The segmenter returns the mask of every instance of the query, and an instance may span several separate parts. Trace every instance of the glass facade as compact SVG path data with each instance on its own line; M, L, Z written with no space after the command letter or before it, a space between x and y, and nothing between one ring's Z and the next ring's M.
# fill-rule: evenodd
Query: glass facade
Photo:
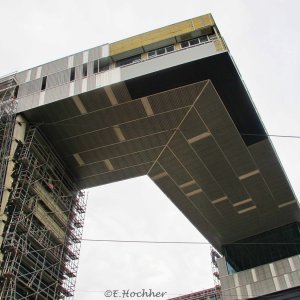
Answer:
M249 269L261 265L300 254L300 223L292 223L257 235L241 240L231 244L224 245L222 249L223 254L225 257L229 267L227 272L231 273Z

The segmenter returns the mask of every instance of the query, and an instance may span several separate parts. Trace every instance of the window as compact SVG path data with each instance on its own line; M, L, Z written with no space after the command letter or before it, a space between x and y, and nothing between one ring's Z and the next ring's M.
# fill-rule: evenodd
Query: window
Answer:
M109 70L109 61L101 59L97 60L94 61L93 73L95 74L99 72L103 72Z
M130 57L117 61L116 63L116 67L119 67L131 64L136 63L141 61L141 55L138 55Z
M189 47L189 41L185 41L181 43L181 47L184 48Z
M167 53L174 51L174 45L170 45L170 46L165 47L154 50L149 52L148 54L148 58L150 58L166 54Z
M14 90L14 92L13 97L16 98L17 98L19 89L19 86L17 85Z
M192 46L199 44L200 42L198 38L194 39L193 39L189 41L191 47Z
M82 76L85 77L87 76L87 63L84 63L82 66Z
M213 40L217 39L217 38L216 34L212 34L208 36L209 38L209 40Z
M103 72L109 70L109 62L107 61L99 60L99 72Z
M75 79L75 67L73 67L71 68L70 77L70 81L74 81Z
M192 39L187 41L181 42L181 48L184 48L198 45L199 44L208 42L208 36L204 35L206 36L201 36L198 38Z
M44 76L42 79L41 91L44 91L46 88L47 76Z
M200 38L200 43L203 43L208 42L208 37L206 36L200 36L199 40Z
M93 71L94 75L96 72L97 74L99 69L98 66L98 60L95 60L94 63Z

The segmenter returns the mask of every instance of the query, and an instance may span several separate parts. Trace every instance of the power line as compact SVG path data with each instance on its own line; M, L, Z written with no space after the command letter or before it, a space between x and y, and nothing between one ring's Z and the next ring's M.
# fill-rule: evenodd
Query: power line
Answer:
M192 241L164 241L144 240L129 240L109 239L97 239L83 238L82 241L91 242L98 242L119 243L131 243L152 244L182 244L201 245L212 245L208 242ZM243 242L235 242L233 243L228 243L225 245L300 245L300 243L280 242L247 242L249 243Z
M108 239L89 239L85 238L81 240L83 241L92 242L101 242L120 243L134 243L153 244L195 244L206 245L210 245L210 243L206 242L202 242L184 241L160 241L142 240L126 240Z

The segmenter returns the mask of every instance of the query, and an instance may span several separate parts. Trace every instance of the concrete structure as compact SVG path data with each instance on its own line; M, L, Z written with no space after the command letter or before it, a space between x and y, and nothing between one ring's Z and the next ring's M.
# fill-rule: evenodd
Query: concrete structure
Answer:
M238 299L249 298L284 289L288 290L300 283L293 281L290 274L285 274L286 284L275 284L278 273L275 261L287 260L293 262L297 271L294 257L300 253L298 224L300 216L298 203L243 81L211 15L205 15L113 43L100 46L30 69L2 79L1 106L1 173L1 213L2 257L1 269L2 299L54 299L73 296L84 206L82 189L147 174L193 224L224 257L220 259L222 289L226 300L227 290L234 289ZM246 270L255 268L271 263L274 289L252 289ZM41 253L38 264L32 268L24 253ZM47 234L47 242L41 245L35 232ZM58 248L58 257L49 257L49 249ZM234 286L227 284L233 276L239 276ZM284 246L277 244L284 241Z

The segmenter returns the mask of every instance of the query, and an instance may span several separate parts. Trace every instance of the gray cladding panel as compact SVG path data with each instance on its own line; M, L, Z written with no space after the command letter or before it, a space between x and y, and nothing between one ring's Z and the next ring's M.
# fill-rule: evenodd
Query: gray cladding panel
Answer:
M70 81L70 70L66 70L53 74L48 75L47 82L47 88L50 88L58 86L63 84L71 82ZM66 98L64 97L59 97L62 98ZM55 99L60 99L58 98L57 98Z
M251 145L249 149L259 168L261 173L271 190L276 202L278 205L295 199L295 196L292 191L283 170L270 142L267 139L258 143Z
M192 178L182 165L178 160L168 148L166 148L160 157L159 156L158 162L162 167L169 175L178 186L183 184L192 180Z
M228 197L233 204L249 198L249 196L235 174L227 160L226 161L224 155L212 137L208 137L192 144L192 147L197 154L199 156L214 178L217 181L224 192Z
M18 97L22 97L31 94L41 91L42 79L36 79L36 80L28 82L21 84L19 88Z
M149 97L148 99L154 113L159 113L182 107L191 106L194 102L206 83L207 82L196 83L188 87L190 88L185 87L178 89L171 90L166 93L159 93Z
M69 84L65 84L65 85L58 86L50 89L47 89L45 92L45 97L44 102L45 104L53 102L53 100L57 99L58 98L67 98L69 94Z
M54 142L56 146L66 155L82 152L112 144L115 144L119 142L112 128L106 128L108 129L99 130L94 132L90 132L86 134L77 136L74 134L73 138L64 139L60 139L62 136L58 137ZM65 130L63 133L63 137L65 136ZM80 130L80 128L77 129Z
M90 92L81 94L80 98L84 105L87 111L90 112L111 106L111 103L104 89L102 88L103 89L98 89Z
M212 200L218 199L224 196L224 193L212 176L209 171L200 159L198 155L195 153L191 147L180 133L176 133L173 139L170 141L169 146L172 150L174 154L178 157L185 167L195 180L208 196Z
M161 134L152 136L147 138L143 137L137 139L124 141L125 142L118 142L110 145L106 145L102 147L97 146L98 148L84 152L78 151L86 163L92 163L99 160L110 159L114 157L127 155L133 153L147 150L148 149L153 149L153 151L157 151L157 149L161 149L167 142L170 136L166 132ZM160 138L157 137L160 136Z
M42 66L41 76L45 76L51 74L59 72L63 70L67 69L68 65L68 58L66 57L55 61L53 61L43 65Z
M208 128L207 127L204 123L199 117L199 116L194 108L192 108L188 115L183 122L180 127L180 130L186 139L189 139L197 136L206 132L208 132Z
M102 174L96 175L92 177L85 179L79 179L79 185L84 187L88 185L92 187L95 186L102 185L122 180L136 177L144 175L146 175L152 164L150 163L145 163L145 164L124 169L116 171L112 171Z
M126 138L129 139L135 138L146 135L150 135L164 131L169 131L173 133L180 123L182 119L187 112L187 109L183 108L176 111L167 112L162 114L151 116L153 117L146 117L140 120L134 121L127 124L123 124L120 126Z
M150 171L150 176L174 203L209 240L218 249L224 243L232 242L291 222L298 219L299 209L292 205L278 210L278 204L291 200L292 193L271 146L263 142L251 146L247 149L210 82L202 92L198 100L194 103L205 83L199 83L153 95L147 95L148 102L140 99L131 99L125 84L111 85L111 90L102 88L79 95L79 98L67 98L23 113L32 122L44 122L41 128L83 188L105 184L146 174ZM67 93L67 89L63 90L49 89L45 96L46 103L59 94ZM242 179L238 177L258 169L261 173ZM246 203L238 203L249 198L254 199ZM256 209L245 211L252 205L256 205ZM81 88L81 80L78 80L77 89ZM113 106L114 102L113 95L119 103ZM154 113L149 113L148 103ZM29 101L39 101L39 98L33 98ZM54 95L48 94L52 90Z
M222 150L238 176L251 172L257 168L249 153L249 152L244 142L234 124L221 100L215 90L211 82L209 82L208 86L201 95L195 106L202 120L210 130L219 146Z
M174 182L168 175L162 178L154 181L154 182L169 198L192 223L196 228L202 228L202 234L205 236L213 231L215 237L209 239L216 239L216 240L220 238L218 232L214 229L213 225L206 220L206 219L192 203L190 200L188 200L181 190L177 186Z
M276 208L276 203L271 192L265 182L263 178L260 174L257 174L241 181L248 192L254 203L262 214L267 213L269 213L274 207L275 206Z

